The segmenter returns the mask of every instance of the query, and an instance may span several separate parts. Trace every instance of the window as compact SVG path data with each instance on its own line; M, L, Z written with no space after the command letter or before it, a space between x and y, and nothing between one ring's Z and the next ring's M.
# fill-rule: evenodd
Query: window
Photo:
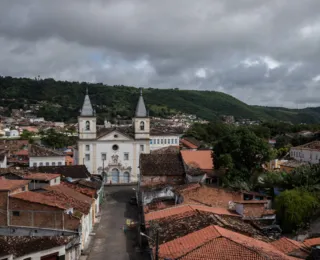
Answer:
M140 130L142 130L142 132L145 128L145 124L142 120L140 123Z
M85 126L86 131L89 131L90 129L90 122L88 121L86 121Z
M46 162L45 165L48 166L50 165L49 162Z
M101 159L104 160L106 160L106 153L102 153L101 155Z
M129 160L129 153L125 152L127 153L124 153L124 160Z
M43 163L41 162L40 161L39 166L43 166Z
M86 151L90 151L90 145L86 145L85 148Z
M174 139L171 139L171 144L174 144Z
M164 139L164 144L168 143L167 142L167 139Z
M116 134L115 133L114 138L118 138L118 135Z
M57 177L55 180L54 178L54 183L58 182L57 181Z
M90 154L85 154L85 159L86 161L90 161Z
M154 138L153 143L156 144L157 142L156 138L155 140Z
M170 139L168 139L168 144L170 144Z
M143 152L144 150L144 145L140 145L140 151Z
M119 149L118 145L113 145L112 148L115 152L116 151Z
M55 166L57 164L54 162L52 162L52 166Z
M179 143L178 142L178 139L175 139L175 144Z
M163 144L163 139L161 139L161 144Z
M35 161L33 164L33 167L37 167L37 163Z
M12 212L13 216L20 216L20 212L18 211L14 211Z
M61 166L62 164L62 162L58 162L58 165Z
M152 142L154 141L150 140L150 144L154 143Z
M160 142L160 139L157 139L157 144L161 143Z

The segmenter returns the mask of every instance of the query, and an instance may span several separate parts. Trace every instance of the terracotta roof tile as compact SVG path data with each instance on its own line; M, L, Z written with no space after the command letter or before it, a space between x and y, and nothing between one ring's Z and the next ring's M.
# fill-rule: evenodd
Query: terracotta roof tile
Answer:
M40 193L28 191L26 192L20 193L12 195L10 195L10 197L18 199L35 203L40 203L38 204L46 205L59 208L62 209L68 209L68 207L62 203L62 201L54 197L47 196L43 193Z
M61 184L66 186L72 189L76 190L76 191L81 193L92 198L95 198L96 196L96 190L92 188L84 187L82 187L75 183L71 183L63 182Z
M197 149L198 147L199 146L195 145L187 140L185 139L181 139L180 141L182 145L188 148L193 149Z
M29 180L40 180L49 181L56 178L60 177L60 174L53 174L37 173L29 173L31 174L27 174L22 178Z
M303 247L303 244L300 242L286 238L287 237L283 237L273 242L271 242L272 247L273 246L284 253L287 254Z
M36 145L30 145L29 148L29 156L32 157L39 157L56 156L64 156L64 154L58 151L53 150L43 147Z
M166 147L165 147L151 151L152 154L162 154L171 153L178 154L180 150L179 146L168 146Z
M194 211L197 210L206 212L210 212L214 214L223 215L235 216L239 217L239 215L232 213L226 209L224 208L216 208L200 205L182 205L180 206L172 207L165 209L152 212L145 214L145 221L149 221L153 220L158 219L169 217L174 215L178 215L189 214Z
M320 245L320 237L316 238L313 238L305 240L304 243L307 247L311 247L313 246Z
M286 255L272 246L271 244L222 228L218 226L210 226L185 236L160 245L159 250L159 254L160 258L187 259L204 259L211 260L230 259L239 260L248 259L252 260L269 259L279 260L292 259L292 258ZM248 256L250 258L244 258L244 256ZM220 248L218 251L214 250Z
M3 191L11 191L17 189L26 185L31 181L27 180L14 180L0 179L0 190Z
M79 179L79 178L83 179L90 178L91 174L88 171L85 165L72 165L68 166L42 166L38 167L28 168L28 170L33 172L50 173L56 173L60 174L65 177L67 177Z
M183 163L179 154L141 154L140 157L140 171L142 176L183 176L185 172L184 173L184 168Z
M198 168L204 170L214 169L213 168L212 150L200 150L196 151L190 150L181 150L181 155L183 160L189 167Z
M89 203L87 204L91 205L93 201L93 199L76 191L76 190L70 188L64 185L60 184L61 185L57 185L45 187L46 190L53 191L61 192L62 193L69 197L73 198L82 202Z

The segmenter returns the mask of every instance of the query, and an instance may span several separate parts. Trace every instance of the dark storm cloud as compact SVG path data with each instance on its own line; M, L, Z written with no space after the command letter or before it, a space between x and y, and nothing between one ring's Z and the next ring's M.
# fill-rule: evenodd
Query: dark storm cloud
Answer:
M316 0L237 0L177 0L173 1L115 0L104 1L100 0L72 0L68 1L56 0L13 0L0 2L0 75L54 77L58 79L103 82L109 84L125 84L146 87L200 89L218 90L231 94L250 104L294 106L297 102L303 105L320 105L320 88L317 76L320 75L320 1Z

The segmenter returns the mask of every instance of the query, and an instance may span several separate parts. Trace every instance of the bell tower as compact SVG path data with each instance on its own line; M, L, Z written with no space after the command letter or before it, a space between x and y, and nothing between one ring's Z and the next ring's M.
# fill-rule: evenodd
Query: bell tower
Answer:
M148 115L147 116L147 111L145 105L142 93L142 89L140 89L140 94L138 102L135 113L135 117L133 119L134 131L135 135L135 139L149 139L150 137L150 119Z
M78 116L78 127L79 139L95 139L96 137L96 117L95 112L92 106L88 93L88 89L86 89L86 93L83 105L81 110L80 111L80 116Z

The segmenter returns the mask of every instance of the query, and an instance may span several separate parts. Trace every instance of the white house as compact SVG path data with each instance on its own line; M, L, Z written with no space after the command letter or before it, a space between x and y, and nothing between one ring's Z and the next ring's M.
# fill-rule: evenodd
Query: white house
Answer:
M65 165L65 156L63 153L43 147L36 145L30 145L29 148L29 167L50 166L60 166Z
M163 148L171 145L172 146L179 146L180 139L180 135L182 134L176 133L169 133L166 135L162 134L164 133L159 133L159 135L157 135L156 131L150 133L150 149L151 151Z
M179 136L175 135L168 135L168 133L162 134L157 130L155 136L150 135L155 130L150 128L150 119L148 116L141 90L134 117L132 120L132 126L120 127L107 127L107 125L103 128L97 129L95 112L91 104L87 91L80 116L78 118L78 130L79 134L78 147L78 164L85 164L91 174L102 174L107 183L122 183L137 182L139 174L139 159L141 153L149 153L153 144L159 148L170 146L172 142L178 145L179 141ZM160 142L158 146L158 140L167 140Z
M307 162L312 164L316 164L320 162L320 141L314 141L309 143L295 147L292 147L290 150L290 157L296 160L301 161Z

